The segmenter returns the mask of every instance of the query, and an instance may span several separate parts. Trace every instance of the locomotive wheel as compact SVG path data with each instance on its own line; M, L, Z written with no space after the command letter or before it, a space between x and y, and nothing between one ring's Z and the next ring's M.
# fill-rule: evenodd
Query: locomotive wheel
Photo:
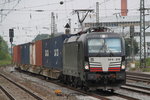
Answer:
M89 90L88 86L87 86L86 82L82 82L82 90L87 91Z
M85 90L86 92L90 90L89 89L86 85L84 88L84 92Z
M83 80L80 86L80 89L85 91L86 90Z
M114 89L110 89L110 92L113 93L114 93Z
M63 83L66 84L67 84L67 76L65 75L63 75Z
M64 75L60 75L59 78L58 78L61 83L64 83Z
M72 77L72 82L71 80L72 87L75 87L76 89L76 78L74 77Z
M74 87L77 88L79 87L78 80L78 78L75 78L74 81Z
M73 88L74 86L74 77L72 76L70 76L70 84Z

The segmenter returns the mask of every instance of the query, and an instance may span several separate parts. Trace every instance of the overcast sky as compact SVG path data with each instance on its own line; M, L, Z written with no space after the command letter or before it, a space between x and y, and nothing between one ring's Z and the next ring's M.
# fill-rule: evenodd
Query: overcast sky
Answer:
M0 9L6 9L1 12L0 11L0 15L2 15L2 21L0 24L0 35L4 37L5 40L9 42L8 33L9 28L15 28L15 34L14 43L16 44L20 44L22 43L31 41L38 34L49 34L51 33L50 29L51 21L51 12L54 12L57 17L56 19L57 29L58 27L58 32L64 32L64 27L66 23L67 23L69 18L71 18L72 26L73 28L77 27L77 15L76 15L71 12L75 9L94 9L95 11L96 6L96 2L100 2L100 21L106 20L115 17L114 13L120 13L121 4L121 0L0 0ZM128 0L128 10L129 8L128 16L139 16L139 10L138 12L140 0ZM145 0L145 3L146 7L150 7L150 0ZM38 12L34 10L43 10L42 12ZM60 1L61 1L65 2L61 5L60 6ZM89 20L94 21L92 17L91 19ZM11 10L13 8L16 10ZM4 15L7 14L7 16ZM148 13L150 12L145 12Z

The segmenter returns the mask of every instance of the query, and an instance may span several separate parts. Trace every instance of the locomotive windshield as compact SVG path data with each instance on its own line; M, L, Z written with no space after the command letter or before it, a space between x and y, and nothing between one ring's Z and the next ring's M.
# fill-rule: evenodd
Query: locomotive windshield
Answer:
M106 39L89 39L88 42L88 52L91 53L105 53L103 52L108 53L120 53L121 51L121 40L118 38L109 38L111 39L108 38Z

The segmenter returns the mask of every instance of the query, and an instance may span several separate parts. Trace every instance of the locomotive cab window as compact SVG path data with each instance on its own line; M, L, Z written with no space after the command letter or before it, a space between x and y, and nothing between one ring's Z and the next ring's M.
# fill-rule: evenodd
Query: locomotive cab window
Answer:
M106 45L107 43L107 48L106 52L111 52L116 53L121 52L121 43L120 39L105 39Z
M95 53L102 52L102 47L104 44L104 39L89 39L88 42L88 49L89 53Z
M109 38L111 39L108 38L106 39L88 39L88 53L105 53L103 52L108 53L120 53L121 51L121 40L118 38L119 39L115 38L116 39L112 38L114 39Z

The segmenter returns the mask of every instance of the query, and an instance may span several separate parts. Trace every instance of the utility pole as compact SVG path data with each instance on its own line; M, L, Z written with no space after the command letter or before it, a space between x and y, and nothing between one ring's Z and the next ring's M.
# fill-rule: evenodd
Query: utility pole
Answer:
M0 13L1 17L1 18L0 22L2 23L3 17L3 13L1 9L1 15Z
M98 25L99 21L99 2L96 2L96 22Z
M56 28L55 23L55 19L54 12L52 12L51 15L51 35L54 36Z
M145 7L144 0L140 0L140 65L141 69L143 66L145 69L146 65L146 51L145 44L146 46L145 41Z
M131 49L130 47L131 51L130 54L131 52L131 58L132 60L131 61L133 64L134 60L134 46L133 42L134 38L134 26L132 24L130 27L130 33L131 45Z

